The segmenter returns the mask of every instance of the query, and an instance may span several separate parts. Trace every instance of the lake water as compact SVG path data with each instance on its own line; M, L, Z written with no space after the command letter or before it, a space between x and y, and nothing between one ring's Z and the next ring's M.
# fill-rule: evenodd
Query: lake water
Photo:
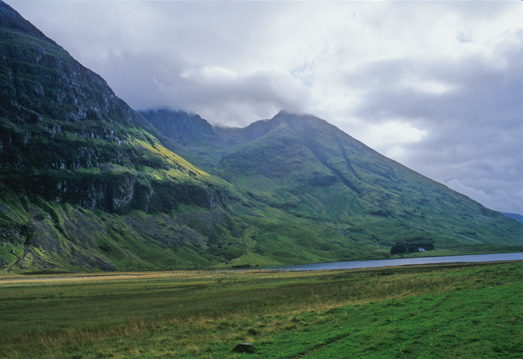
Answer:
M332 270L339 269L345 269L368 268L390 266L413 265L425 264L444 263L482 262L523 260L523 252L518 253L507 253L493 254L471 255L436 257L403 258L399 259L376 260L352 261L308 264L282 267L278 268L279 270L292 271Z

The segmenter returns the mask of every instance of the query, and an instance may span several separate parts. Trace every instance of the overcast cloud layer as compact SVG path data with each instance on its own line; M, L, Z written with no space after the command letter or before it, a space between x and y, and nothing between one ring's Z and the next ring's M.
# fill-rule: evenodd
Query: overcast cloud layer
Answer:
M325 119L380 152L496 210L523 213L523 79L523 10L521 1L506 2L200 2L70 0L6 0L9 4L86 66L103 76L116 93L136 109L164 106L196 112L214 125L243 126L260 119L271 118L281 109L310 113Z

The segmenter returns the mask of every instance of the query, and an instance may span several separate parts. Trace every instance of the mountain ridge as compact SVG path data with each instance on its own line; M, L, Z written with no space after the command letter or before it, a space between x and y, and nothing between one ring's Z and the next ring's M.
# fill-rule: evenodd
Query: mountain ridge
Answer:
M246 190L258 199L275 206L282 206L295 215L329 219L349 223L359 216L361 222L365 222L364 218L383 218L395 222L394 226L403 227L415 216L420 219L411 231L410 239L419 237L419 233L434 232L423 208L425 204L430 203L430 211L439 217L438 224L443 227L448 209L459 210L455 216L480 219L483 233L487 235L490 220L505 220L498 213L485 208L478 203L383 156L327 122L312 115L298 115L280 111L273 119L259 121L241 129L216 129L212 148L207 148L205 143L190 145L187 149L213 164L213 171L228 181ZM473 242L478 240L478 232L459 229L462 225L459 220L451 220L455 225L454 236ZM376 231L381 236L392 238L382 231ZM447 236L447 245L452 241L451 236ZM315 208L311 212L306 207ZM330 213L326 217L320 213ZM442 228L436 231L446 232ZM521 238L519 233L514 238Z
M47 41L53 41L45 36L41 31L29 22L24 20L18 12L8 5L2 0L0 0L0 23L2 23L4 27L9 29L21 31L36 37L38 37Z
M523 215L515 213L500 212L504 215L516 220L517 221L523 223Z

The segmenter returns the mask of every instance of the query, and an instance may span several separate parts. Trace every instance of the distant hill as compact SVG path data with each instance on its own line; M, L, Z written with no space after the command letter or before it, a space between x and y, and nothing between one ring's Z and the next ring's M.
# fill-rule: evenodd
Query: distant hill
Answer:
M523 223L523 215L511 213L506 213L502 212L502 214L506 216L514 219L518 221L519 222Z
M160 270L178 268L214 268L260 266L385 257L422 248L442 254L499 250L522 245L523 224L493 211L382 156L321 119L282 112L270 120L260 121L241 129L214 128L197 115L162 109L137 113L114 94L104 79L83 66L5 3L0 2L0 272L42 273L68 271L129 270Z

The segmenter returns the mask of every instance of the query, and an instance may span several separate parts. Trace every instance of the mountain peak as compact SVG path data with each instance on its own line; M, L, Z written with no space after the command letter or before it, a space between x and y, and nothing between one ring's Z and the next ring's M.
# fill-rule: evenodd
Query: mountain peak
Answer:
M285 110L281 110L272 118L275 119L282 119L293 120L314 119L322 121L325 121L311 114L303 112L298 112Z
M291 123L300 123L304 125L314 125L314 124L322 126L336 127L324 120L318 117L308 113L291 112L283 110L276 115L270 121L283 121Z
M199 115L186 112L180 110L176 111L165 108L159 109L152 109L141 111L141 114L156 128L165 135L181 143L189 143L194 141L211 140L214 135L213 127L204 119L202 119Z
M6 28L12 30L19 31L41 39L44 39L48 41L53 41L48 39L44 34L33 25L22 17L21 15L8 5L4 1L0 0L0 24L2 28Z

